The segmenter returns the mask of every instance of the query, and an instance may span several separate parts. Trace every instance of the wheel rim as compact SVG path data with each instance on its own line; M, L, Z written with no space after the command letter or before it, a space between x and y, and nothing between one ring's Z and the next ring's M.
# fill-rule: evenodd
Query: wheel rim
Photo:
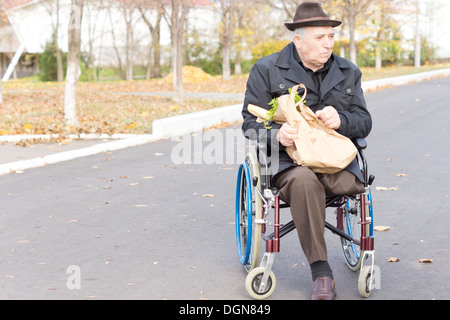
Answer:
M252 226L252 216L251 212L253 211L252 204L251 186L249 179L250 173L247 164L245 163L240 166L238 173L238 181L236 199L236 234L238 253L241 264L246 265L249 259L251 247L252 228L248 226Z
M359 218L358 214L351 211L352 207L354 207L355 201L356 200L350 199L345 203L343 210L343 232L345 233L354 239L360 239L361 236L360 231L360 224L357 223ZM361 255L364 254L360 250L360 246L345 239L341 237L341 244L343 252L346 262L350 269L357 271L360 260Z
M236 192L236 235L240 262L245 268L248 273L259 265L261 241L262 236L261 231L261 220L263 216L262 200L259 195L255 190L257 188L261 190L258 159L255 154L250 152L246 157L244 163L239 167ZM255 187L252 180L253 176L259 178Z
M262 278L264 274L265 273L259 273L259 274L255 276L252 282L252 289L254 293L259 295L263 295L267 293L271 290L272 286L272 278L273 277L269 276L267 281L267 285L264 291L263 292L259 292L258 290L260 286Z

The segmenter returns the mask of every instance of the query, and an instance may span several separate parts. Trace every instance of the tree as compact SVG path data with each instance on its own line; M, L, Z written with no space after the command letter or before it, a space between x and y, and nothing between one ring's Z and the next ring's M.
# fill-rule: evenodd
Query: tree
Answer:
M220 0L221 9L222 15L222 23L221 21L222 29L221 35L223 47L223 61L222 66L223 72L223 80L231 80L231 73L230 60L231 50L233 43L233 39L235 20L235 12L237 4L235 0Z
M64 71L63 62L62 51L59 47L59 36L60 14L60 0L56 0L56 6L55 10L52 2L45 1L41 2L46 9L50 16L53 17L53 14L56 14L56 20L55 24L52 24L53 30L54 41L53 42L56 56L57 64L57 81L60 82L64 81Z
M344 11L346 16L346 20L348 24L349 31L350 37L350 60L355 64L357 64L357 57L356 42L355 37L357 17L366 11L370 5L375 1L373 0L343 0Z
M86 33L87 42L86 45L86 50L83 61L86 68L86 79L97 81L97 66L94 64L95 60L94 48L94 44L97 31L102 27L104 28L106 19L101 21L96 13L102 11L106 11L106 6L109 4L104 0L85 0L84 5L83 12L84 29ZM101 52L103 46L100 46L99 51ZM102 33L104 32L102 29Z
M160 36L160 32L161 22L164 10L164 3L160 1L152 0L140 0L138 8L141 14L143 20L149 29L151 37L150 53L153 52L153 61L151 61L151 54L149 55L148 66L147 78L150 78L150 69L154 77L161 77L161 57ZM147 10L152 10L156 10L156 19L151 19L147 18L146 13Z
M0 77L0 104L4 102L2 90L1 78L2 74ZM3 5L3 1L0 1L0 12L3 12L4 8ZM3 15L1 17L3 20Z
M183 94L183 80L182 76L183 56L183 27L187 19L189 10L192 5L192 0L170 0L170 8L171 10L170 15L165 8L164 16L169 26L171 32L172 50L172 69L174 77L173 83L176 93L176 99L179 103L184 101Z
M129 81L133 80L134 74L134 55L135 51L134 34L134 28L133 21L134 23L133 15L137 5L136 0L121 0L121 9L123 17L125 22L126 28L126 43L125 50L126 66L126 70L125 74L126 76L126 80Z
M421 64L421 46L420 25L420 9L419 0L416 0L415 4L416 14L416 28L415 33L416 31L415 42L415 46L414 65L416 68L420 68Z
M76 110L76 90L77 82L81 73L80 67L81 47L81 25L84 0L72 0L71 11L68 29L69 40L68 51L68 56L67 60L68 64L67 69L65 90L64 99L64 118L67 125L78 125L78 122Z

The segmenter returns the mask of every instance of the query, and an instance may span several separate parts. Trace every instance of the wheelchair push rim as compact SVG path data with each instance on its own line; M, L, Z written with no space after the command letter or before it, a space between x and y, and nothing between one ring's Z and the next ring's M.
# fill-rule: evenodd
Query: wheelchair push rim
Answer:
M240 165L238 172L236 192L236 210L235 215L237 248L240 262L248 272L256 267L259 261L261 238L261 224L255 222L262 217L262 207L261 200L253 188L259 188L259 169L256 158L253 154L248 154L244 163ZM252 183L252 175L258 177L258 183L254 187Z

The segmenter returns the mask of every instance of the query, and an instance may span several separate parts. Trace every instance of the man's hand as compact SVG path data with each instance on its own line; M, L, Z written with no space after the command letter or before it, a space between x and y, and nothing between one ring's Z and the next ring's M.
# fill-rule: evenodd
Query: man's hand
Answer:
M337 111L334 107L330 106L328 106L323 109L316 112L316 116L321 120L322 120L326 127L336 130L340 128L341 122L340 117Z
M291 127L286 121L279 130L277 136L277 138L282 145L286 147L288 147L294 145L294 141L297 137L297 129Z

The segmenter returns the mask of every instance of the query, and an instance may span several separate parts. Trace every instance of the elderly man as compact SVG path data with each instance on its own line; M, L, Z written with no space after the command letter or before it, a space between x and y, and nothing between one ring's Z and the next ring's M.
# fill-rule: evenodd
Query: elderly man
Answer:
M364 192L363 179L355 159L345 170L332 175L316 174L307 167L302 167L295 164L285 151L285 147L292 145L297 131L286 123L282 125L273 122L269 130L248 111L248 105L252 104L269 109L268 103L275 97L288 93L288 89L298 84L304 84L307 89L306 103L326 125L349 138L366 137L370 132L372 125L371 117L367 109L361 86L361 72L353 63L333 54L335 27L341 25L340 21L331 20L318 3L306 2L298 6L292 23L285 23L286 27L293 32L293 41L279 52L259 60L254 66L249 76L242 114L244 118L243 131L247 138L260 141L266 141L272 157L277 157L277 167L272 167L273 183L280 191L280 198L290 204L291 212L303 251L311 267L313 283L312 299L334 299L336 295L333 274L328 262L326 243L324 237L325 213L325 199L327 195L355 194Z

